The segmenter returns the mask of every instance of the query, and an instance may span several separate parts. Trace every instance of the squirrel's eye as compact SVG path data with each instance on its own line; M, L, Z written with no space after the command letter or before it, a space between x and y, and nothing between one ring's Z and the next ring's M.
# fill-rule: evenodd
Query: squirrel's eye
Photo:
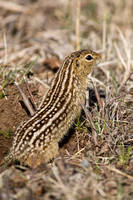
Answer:
M91 55L87 55L86 58L88 60L92 60L93 59Z

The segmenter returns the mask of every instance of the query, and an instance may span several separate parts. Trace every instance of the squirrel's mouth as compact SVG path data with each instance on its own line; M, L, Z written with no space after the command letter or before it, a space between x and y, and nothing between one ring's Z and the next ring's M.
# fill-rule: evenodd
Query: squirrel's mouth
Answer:
M96 67L102 60L102 57L100 53L98 58L96 58L96 64L95 62Z
M96 66L101 62L101 58L99 59L97 59L96 62Z

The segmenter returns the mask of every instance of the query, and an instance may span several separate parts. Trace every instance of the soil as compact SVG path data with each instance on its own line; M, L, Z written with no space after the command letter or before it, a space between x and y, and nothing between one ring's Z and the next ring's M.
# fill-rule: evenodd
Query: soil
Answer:
M0 159L1 161L8 152L10 148L12 140L12 137L15 130L18 126L18 125L24 121L29 117L29 113L26 110L21 96L15 84L9 84L5 86L8 88L8 92L6 93L6 97L0 99L0 129L3 134L0 134L0 142L1 140L0 147ZM34 96L36 100L37 97L37 87L35 88L36 87L32 85L31 87L32 93L36 94ZM24 83L21 87L25 94L28 95L25 84Z

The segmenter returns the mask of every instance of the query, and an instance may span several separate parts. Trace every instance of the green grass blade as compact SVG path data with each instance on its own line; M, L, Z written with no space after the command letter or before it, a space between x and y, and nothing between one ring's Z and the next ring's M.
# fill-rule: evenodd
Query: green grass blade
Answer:
M5 137L7 136L0 130L0 133Z
M2 99L4 95L5 95L8 90L9 89L5 90L6 91L3 90L0 94L0 99Z
M24 78L24 76L26 76L28 72L29 72L31 68L38 58L38 55L35 60L34 60L26 71L21 79L20 78L19 84L21 84Z
M118 89L116 81L111 69L110 68L110 73L113 83L116 94L117 96L118 93Z
M3 89L5 85L7 80L12 72L12 70L10 70L3 83L2 82L2 87Z
M6 65L3 70L3 67L0 68L0 76L1 78L3 74L7 67Z

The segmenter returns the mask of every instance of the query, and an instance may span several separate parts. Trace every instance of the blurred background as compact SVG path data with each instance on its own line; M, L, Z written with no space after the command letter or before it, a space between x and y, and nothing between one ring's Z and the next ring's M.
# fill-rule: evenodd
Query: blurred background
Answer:
M78 0L51 0L47 1L43 0L18 0L6 1L0 0L0 62L3 63L18 64L17 65L29 62L39 55L39 63L42 63L45 58L49 58L54 55L58 57L62 61L67 54L76 49L76 28L79 33L80 48L84 48L96 50L102 50L105 58L114 59L114 42L119 42L121 38L118 31L119 27L125 36L130 49L132 47L133 41L132 37L133 20L132 16L133 4L133 0L104 0L100 1L94 0L82 0L80 3L80 13L77 15ZM80 17L80 23L77 28L76 22Z

